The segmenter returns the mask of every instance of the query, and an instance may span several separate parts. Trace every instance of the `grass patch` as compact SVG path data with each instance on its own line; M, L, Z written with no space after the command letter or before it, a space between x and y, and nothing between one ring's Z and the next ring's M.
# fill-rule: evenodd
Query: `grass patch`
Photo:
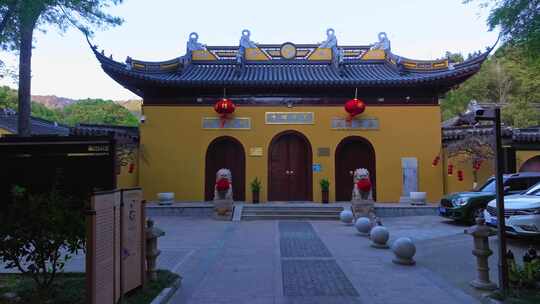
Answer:
M0 274L0 304L10 304L14 303L21 304L47 303L64 304L85 304L86 296L86 282L84 273L65 273L59 275L49 297L50 301L44 301L43 299L39 299L35 291L35 284L31 279L18 274ZM148 282L144 288L137 289L129 293L125 298L125 304L145 304L149 303L165 288L169 287L179 277L177 274L164 270L158 270L158 280L154 282ZM11 302L6 300L1 297L5 292L15 292L22 300L18 302Z
M540 303L540 290L535 289L533 290L523 290L515 291L517 290L512 290L505 296L499 292L495 292L489 296L492 298L501 301L506 304L536 304Z

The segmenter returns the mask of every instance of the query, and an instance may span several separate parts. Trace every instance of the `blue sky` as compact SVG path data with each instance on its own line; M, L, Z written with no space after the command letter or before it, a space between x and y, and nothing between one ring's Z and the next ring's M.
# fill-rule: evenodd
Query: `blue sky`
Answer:
M395 54L416 59L432 59L442 57L445 51L468 53L484 49L496 42L497 32L489 32L485 22L488 11L480 9L476 3L463 5L462 0L400 0L372 1L356 0L309 1L293 0L250 1L232 0L222 1L140 0L125 0L122 5L108 9L110 13L120 16L126 21L122 26L96 32L92 42L120 61L124 61L127 55L137 59L158 61L170 59L183 55L189 32L199 32L199 41L209 45L237 45L243 28L251 29L251 40L261 43L281 43L289 41L296 43L314 43L323 41L326 37L325 30L330 27L335 29L339 44L368 44L376 42L378 32L385 31L392 43L392 50ZM37 32L33 57L32 95L55 95L73 98L96 98L119 99L138 98L133 94L117 84L102 71L81 34L74 29L62 34L54 28L46 28L46 33ZM0 57L12 66L17 66L17 59L13 54L2 52ZM16 87L14 83L3 79L0 83Z

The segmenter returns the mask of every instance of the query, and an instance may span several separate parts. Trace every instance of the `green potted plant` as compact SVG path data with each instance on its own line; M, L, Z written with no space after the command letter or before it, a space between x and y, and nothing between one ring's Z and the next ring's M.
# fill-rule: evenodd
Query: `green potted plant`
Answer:
M327 178L323 178L320 180L320 184L322 193L322 202L323 204L327 204L329 200L329 189L330 183L328 179Z
M252 192L252 198L253 204L258 204L259 202L259 196L261 187L261 183L259 179L257 178L255 178L250 184Z

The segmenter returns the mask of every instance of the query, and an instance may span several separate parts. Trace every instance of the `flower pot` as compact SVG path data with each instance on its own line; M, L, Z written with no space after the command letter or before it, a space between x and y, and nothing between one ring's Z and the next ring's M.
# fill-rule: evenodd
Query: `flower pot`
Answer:
M260 195L259 191L253 191L252 194L252 200L253 204L258 204L259 202Z
M322 202L323 204L327 204L329 201L329 191L324 191L323 189L322 194Z

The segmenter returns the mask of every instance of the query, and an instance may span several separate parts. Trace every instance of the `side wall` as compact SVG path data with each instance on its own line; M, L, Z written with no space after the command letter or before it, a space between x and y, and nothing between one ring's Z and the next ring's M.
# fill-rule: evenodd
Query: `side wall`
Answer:
M353 135L365 137L372 143L376 154L377 188L379 202L395 202L399 200L402 190L401 157L417 157L419 166L419 190L428 192L428 201L437 201L442 195L442 178L440 169L431 166L432 158L439 153L441 140L440 123L440 110L438 106L369 106L361 116L378 118L380 126L379 130L333 130L330 126L332 117L346 117L342 107L318 107L310 106L290 108L284 107L238 107L235 113L235 117L250 117L252 121L252 130L202 130L202 117L217 117L212 107L194 106L144 106L144 113L147 121L140 126L141 135L140 156L140 184L145 190L145 199L155 200L158 192L175 192L178 201L203 201L204 195L205 153L210 142L217 137L227 135L238 139L244 146L246 153L246 200L251 201L249 183L257 176L262 182L261 201L267 201L267 157L270 140L277 134L286 130L296 130L304 134L311 143L313 154L313 163L321 164L322 172L313 172L313 200L318 203L321 199L319 180L326 176L331 182L330 200L334 201L334 154L337 146L343 138ZM267 125L264 120L265 112L315 112L315 125ZM316 150L321 147L329 147L331 152L329 157L319 157ZM254 147L262 147L263 156L249 156L249 150Z
M448 159L444 157L437 167L441 170L441 175L443 176L445 189L445 194L464 191L471 191L474 187L474 172L471 160L462 158L455 157ZM493 159L489 161L484 161L481 165L480 169L476 172L477 180L477 185L480 186L485 183L486 180L495 174L495 164ZM448 176L448 164L453 164L453 174ZM463 171L463 181L458 180L458 170Z
M117 175L117 188L121 189L124 188L133 188L139 186L139 176L140 172L139 163L139 153L137 148L134 152L134 157L132 162L133 166L133 170L134 171L130 172L130 163L125 166L121 166L119 175Z
M0 137L4 136L2 135L12 134L10 131L0 128Z
M520 171L519 170L524 163L528 160L536 156L540 156L540 150L517 150L516 153L516 171Z

